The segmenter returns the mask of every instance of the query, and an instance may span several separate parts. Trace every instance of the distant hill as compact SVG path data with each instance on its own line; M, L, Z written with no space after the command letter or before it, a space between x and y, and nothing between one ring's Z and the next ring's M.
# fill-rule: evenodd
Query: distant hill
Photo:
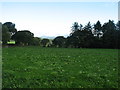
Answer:
M42 36L39 38L44 38L53 39L58 36ZM64 37L67 37L69 35L64 35Z
M39 38L42 38L53 39L56 37L54 36L42 36Z

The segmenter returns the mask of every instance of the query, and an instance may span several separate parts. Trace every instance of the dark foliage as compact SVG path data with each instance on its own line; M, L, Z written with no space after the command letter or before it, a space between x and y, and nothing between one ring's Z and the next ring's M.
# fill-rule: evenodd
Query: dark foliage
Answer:
M42 38L41 43L43 47L49 47L50 45L50 40L45 38L46 39L43 39Z
M97 21L96 25L95 23L93 28L91 24L90 23L90 22L82 28L77 28L79 27L77 22L74 23L72 27L72 34L71 32L70 36L67 37L66 42L66 47L82 48L120 48L120 20L115 26L114 21L109 20L108 22L103 24L103 27L100 22L101 21ZM74 26L74 30L73 28Z
M30 45L32 40L33 40L33 38L34 34L27 30L22 30L24 31L19 31L15 33L12 37L12 39L16 41L16 44L21 45Z
M52 41L54 46L59 47L65 47L66 39L66 38L62 36L59 36L57 37Z
M74 22L71 30L72 30L69 36L66 38L63 36L58 36L52 40L46 39L41 39L37 37L34 37L34 34L28 30L17 31L16 27L15 29L15 24L14 24L11 22L7 22L3 24L2 25L2 42L5 46L6 45L8 41L12 39L15 40L16 44L19 45L39 45L44 47L48 47L52 46L57 47L63 47L80 48L120 48L120 21L116 24L112 21L110 20L102 25L99 20L93 26L89 21L83 28L83 25L82 24L78 24L78 22Z

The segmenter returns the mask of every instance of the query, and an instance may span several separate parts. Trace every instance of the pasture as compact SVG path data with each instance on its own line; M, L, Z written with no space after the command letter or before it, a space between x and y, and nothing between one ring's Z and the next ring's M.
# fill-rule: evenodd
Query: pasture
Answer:
M3 68L2 75L3 73L2 79L3 85L2 83L3 88L117 88L118 86L118 50L116 49L85 49L65 48L43 48L35 46L31 46L29 47L15 47L3 48L2 54Z

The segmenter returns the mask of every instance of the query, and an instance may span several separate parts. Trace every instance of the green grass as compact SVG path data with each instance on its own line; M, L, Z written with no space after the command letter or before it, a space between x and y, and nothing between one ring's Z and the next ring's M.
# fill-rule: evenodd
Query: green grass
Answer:
M3 48L3 88L117 88L118 86L118 50L114 49L84 49L64 48L51 48L31 47L12 47L10 48Z

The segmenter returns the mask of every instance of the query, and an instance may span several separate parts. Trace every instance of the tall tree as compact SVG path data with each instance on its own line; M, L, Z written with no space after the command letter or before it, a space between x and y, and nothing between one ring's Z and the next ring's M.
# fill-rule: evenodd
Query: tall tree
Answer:
M120 21L118 21L116 25L116 30L115 34L116 42L116 48L120 49Z
M2 41L3 45L6 45L7 43L10 39L10 34L9 30L6 25L2 25Z
M41 38L37 37L33 37L33 40L31 41L31 45L40 46L41 44Z
M2 25L6 25L8 29L11 34L11 36L17 32L17 29L15 28L15 24L11 22L7 22Z
M116 25L115 27L114 21L109 20L108 22L103 24L102 28L102 32L105 33L106 33L116 30Z
M100 35L102 30L102 26L99 20L98 20L96 24L94 24L94 36L98 36L99 38L99 34Z
M41 42L42 46L44 47L48 47L50 44L50 40L45 38L46 39L42 39Z
M83 29L88 31L92 31L92 26L90 22L88 22L86 26L85 24L85 27Z
M79 30L79 26L78 22L74 22L72 28L72 33L73 33L78 30Z
M116 25L117 26L117 30L120 30L120 21L118 21Z
M57 47L64 47L66 42L66 38L63 36L58 36L53 40L53 44Z
M92 46L93 41L92 38L93 40L93 35L91 31L85 30L80 31L82 30L77 30L79 31L75 31L74 34L73 32L71 36L67 37L67 41L66 44L70 46L77 48L83 47L87 48ZM70 44L68 44L68 43L69 43Z
M22 45L20 44L25 45L30 45L32 40L33 40L34 34L32 33L28 30L21 30L23 31L19 31L15 33L12 37L12 39L16 41L16 43Z
M115 37L116 33L115 35L116 27L114 21L109 20L109 22L105 23L102 28L103 32L104 32L103 35L103 42L105 47L108 48L114 48L115 46L116 41L115 43L116 39Z
M79 26L79 30L82 30L83 28L82 29L83 25L81 23Z

